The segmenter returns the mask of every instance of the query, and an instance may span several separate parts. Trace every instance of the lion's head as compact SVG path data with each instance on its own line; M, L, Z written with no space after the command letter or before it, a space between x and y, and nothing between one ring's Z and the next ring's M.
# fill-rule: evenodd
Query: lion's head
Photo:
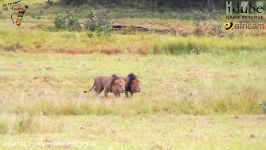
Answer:
M141 82L138 78L137 75L136 75L133 73L132 73L128 75L129 80L128 84L126 88L126 90L130 92L135 93L141 92Z
M111 87L111 91L117 93L123 93L125 92L125 88L126 82L122 79L120 78L116 75L112 75Z
M113 82L111 90L114 92L120 93L124 93L125 92L125 88L126 82L122 79L117 79Z
M141 82L138 78L134 80L132 80L131 87L131 92L136 93L141 92Z

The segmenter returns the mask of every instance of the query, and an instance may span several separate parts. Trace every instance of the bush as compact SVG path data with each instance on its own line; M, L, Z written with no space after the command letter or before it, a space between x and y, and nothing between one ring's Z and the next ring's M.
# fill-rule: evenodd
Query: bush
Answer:
M86 23L85 22L85 27L87 31L89 37L91 37L93 36L93 32L97 32L96 33L98 37L105 36L105 37L110 35L111 31L112 31L112 27L110 19L108 18L106 14L102 14L97 16L94 10L93 9L89 15L88 14L88 19Z
M53 5L54 4L54 0L47 0L47 2L45 2L49 5Z
M55 27L59 29L65 29L66 27L66 20L64 16L60 14L58 14L55 18Z
M82 29L82 27L77 18L74 14L74 10L68 10L63 14L58 14L55 18L55 27L59 29L63 29L71 31L81 31Z
M69 10L65 12L67 13L62 14L58 14L55 18L55 26L57 29L61 29L71 31L82 31L83 27L87 33L89 37L93 37L94 33L99 37L105 36L103 37L105 37L109 36L112 30L112 25L110 19L106 16L108 15L104 14L96 15L95 11L93 9L91 12L88 16L88 20L84 23L80 23L78 19L75 15L75 10Z

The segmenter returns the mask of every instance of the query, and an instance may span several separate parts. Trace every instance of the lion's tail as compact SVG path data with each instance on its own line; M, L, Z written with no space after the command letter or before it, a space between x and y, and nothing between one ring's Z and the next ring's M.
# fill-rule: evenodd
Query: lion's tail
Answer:
M90 90L86 91L84 91L84 93L88 93L89 92L95 87L95 82L94 84Z

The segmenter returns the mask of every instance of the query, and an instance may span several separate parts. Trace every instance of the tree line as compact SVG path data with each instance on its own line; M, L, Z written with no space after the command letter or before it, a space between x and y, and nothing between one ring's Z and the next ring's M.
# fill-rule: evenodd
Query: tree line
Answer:
M61 3L67 5L81 5L86 4L93 5L97 4L98 5L108 5L112 4L119 5L127 7L146 8L163 8L161 7L168 8L174 8L185 9L189 8L202 9L207 9L205 8L212 9L224 9L225 7L225 2L229 0L61 0ZM241 0L232 0L235 2Z

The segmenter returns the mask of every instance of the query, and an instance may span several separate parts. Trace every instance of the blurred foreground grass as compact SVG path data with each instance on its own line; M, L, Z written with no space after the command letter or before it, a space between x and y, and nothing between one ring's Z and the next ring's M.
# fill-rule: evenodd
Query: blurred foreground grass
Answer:
M5 122L7 126L7 131L5 135L0 133L0 149L12 149L16 150L27 149L93 149L97 150L108 149L142 150L151 149L166 149L203 150L217 150L230 149L261 150L266 148L265 142L265 134L266 116L260 116L198 116L180 115L182 116L168 115L154 115L130 116L78 116L21 116L5 115L1 114L0 122Z

